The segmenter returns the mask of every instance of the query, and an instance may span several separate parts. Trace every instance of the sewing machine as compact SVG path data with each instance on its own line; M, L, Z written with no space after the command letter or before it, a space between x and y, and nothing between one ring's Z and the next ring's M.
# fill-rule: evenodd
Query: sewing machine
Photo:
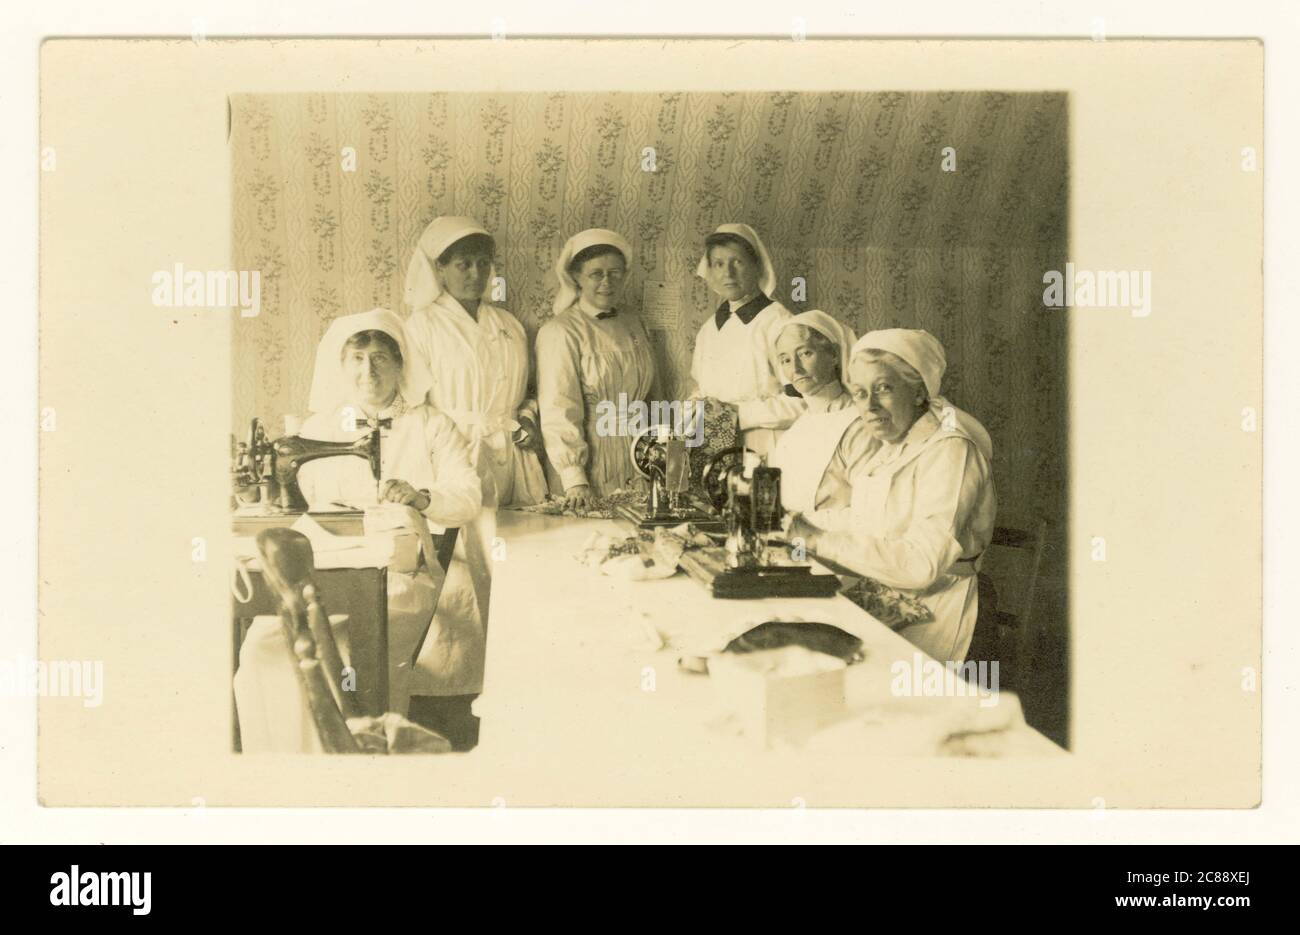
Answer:
M641 529L692 523L706 530L722 529L721 518L693 504L691 496L691 454L685 438L675 433L666 425L655 425L642 430L631 442L631 458L637 472L649 481L650 488L644 504L626 504L617 506L617 513Z
M832 574L815 573L810 563L794 559L785 545L774 547L769 544L769 534L781 530L780 469L766 466L755 453L732 447L714 455L702 471L702 482L707 498L726 522L727 534L723 546L688 549L679 560L682 567L718 598L805 597L831 597L839 591L839 580Z
M298 472L302 465L318 459L345 455L365 458L378 485L381 475L381 441L378 427L353 442L331 442L291 435L271 441L261 420L256 418L251 421L248 440L239 444L233 453L232 478L236 503L246 506L260 505L263 513L277 515L306 513L308 504L298 484Z

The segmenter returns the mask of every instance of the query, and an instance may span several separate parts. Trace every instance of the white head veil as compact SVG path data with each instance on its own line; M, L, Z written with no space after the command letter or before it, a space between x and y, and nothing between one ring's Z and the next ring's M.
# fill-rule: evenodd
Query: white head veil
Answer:
M823 335L837 347L839 352L840 374L841 383L847 381L849 359L857 339L852 330L824 311L812 309L797 314L787 319L771 331L771 352L774 361L777 356L777 342L784 331L793 326L804 326Z
M767 249L752 227L741 223L728 223L719 226L713 233L727 233L741 237L752 246L760 259L762 267L759 283L760 290L770 298L775 298L777 283L775 269ZM707 282L707 273L709 260L707 248L696 267L696 274Z
M371 311L338 317L331 323L318 347L308 407L312 413L328 413L347 403L354 402L353 391L345 377L341 358L346 340L360 332L374 330L383 332L394 339L402 355L402 370L398 390L408 405L414 406L423 402L432 382L423 361L416 358L408 348L401 321L393 312L377 307Z
M973 416L954 406L940 395L941 382L946 368L946 355L941 343L934 336L923 330L903 329L884 329L867 333L852 347L852 358L867 350L879 350L893 354L910 365L921 375L927 390L932 413L942 422L950 411L957 425L972 440L987 459L992 460L992 441L986 429Z
M555 271L559 284L559 290L553 302L553 311L556 315L566 310L577 301L580 291L575 281L568 271L574 255L589 247L600 245L610 245L623 254L625 262L630 268L632 260L632 249L626 240L616 232L606 229L588 229L572 236L565 244L556 260Z
M410 260L405 281L404 302L413 309L423 308L437 299L443 291L434 272L434 262L449 246L466 237L476 234L491 236L476 220L463 216L443 216L434 219L421 235ZM484 298L490 293L493 274L490 274L484 287Z

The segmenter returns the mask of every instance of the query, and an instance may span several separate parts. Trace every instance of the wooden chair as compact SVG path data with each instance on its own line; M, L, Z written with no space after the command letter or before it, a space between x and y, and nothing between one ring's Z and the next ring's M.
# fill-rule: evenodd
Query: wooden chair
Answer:
M360 748L345 719L361 715L354 698L325 673L341 673L344 667L325 612L319 601L314 575L314 557L309 539L286 526L261 530L255 537L265 578L279 598L281 626L296 663L296 670L323 748L329 753L360 753Z
M979 613L968 659L998 661L1000 682L1003 687L1024 688L1034 654L1034 643L1037 633L1034 613L1048 530L1047 520L1040 520L1031 531L1004 527L995 528L991 542L984 554L978 578Z
M282 630L296 665L296 671L323 749L328 753L359 753L364 752L346 721L362 716L355 699L330 673L343 673L344 665L314 579L314 556L309 540L301 534L286 527L262 529L255 537L266 580L278 597ZM457 529L449 529L439 541L436 559L445 572L450 563L457 533ZM427 630L417 642L412 660L414 666Z

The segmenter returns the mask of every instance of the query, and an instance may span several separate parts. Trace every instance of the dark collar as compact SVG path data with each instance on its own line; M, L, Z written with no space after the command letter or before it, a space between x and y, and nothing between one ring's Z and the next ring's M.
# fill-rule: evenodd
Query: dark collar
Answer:
M757 296L734 312L744 325L750 324L755 317L773 301L760 291ZM724 300L718 308L715 314L715 322L717 329L721 330L731 314L729 300Z

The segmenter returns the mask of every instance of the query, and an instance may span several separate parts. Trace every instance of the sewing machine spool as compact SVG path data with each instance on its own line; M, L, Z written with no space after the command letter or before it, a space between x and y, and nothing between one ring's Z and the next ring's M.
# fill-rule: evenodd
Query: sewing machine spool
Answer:
M642 430L632 439L631 458L636 471L650 482L650 490L643 504L619 504L615 512L641 529L692 523L707 531L720 531L724 528L721 518L692 503L690 484L690 451L681 437L673 438L667 427L656 425Z

